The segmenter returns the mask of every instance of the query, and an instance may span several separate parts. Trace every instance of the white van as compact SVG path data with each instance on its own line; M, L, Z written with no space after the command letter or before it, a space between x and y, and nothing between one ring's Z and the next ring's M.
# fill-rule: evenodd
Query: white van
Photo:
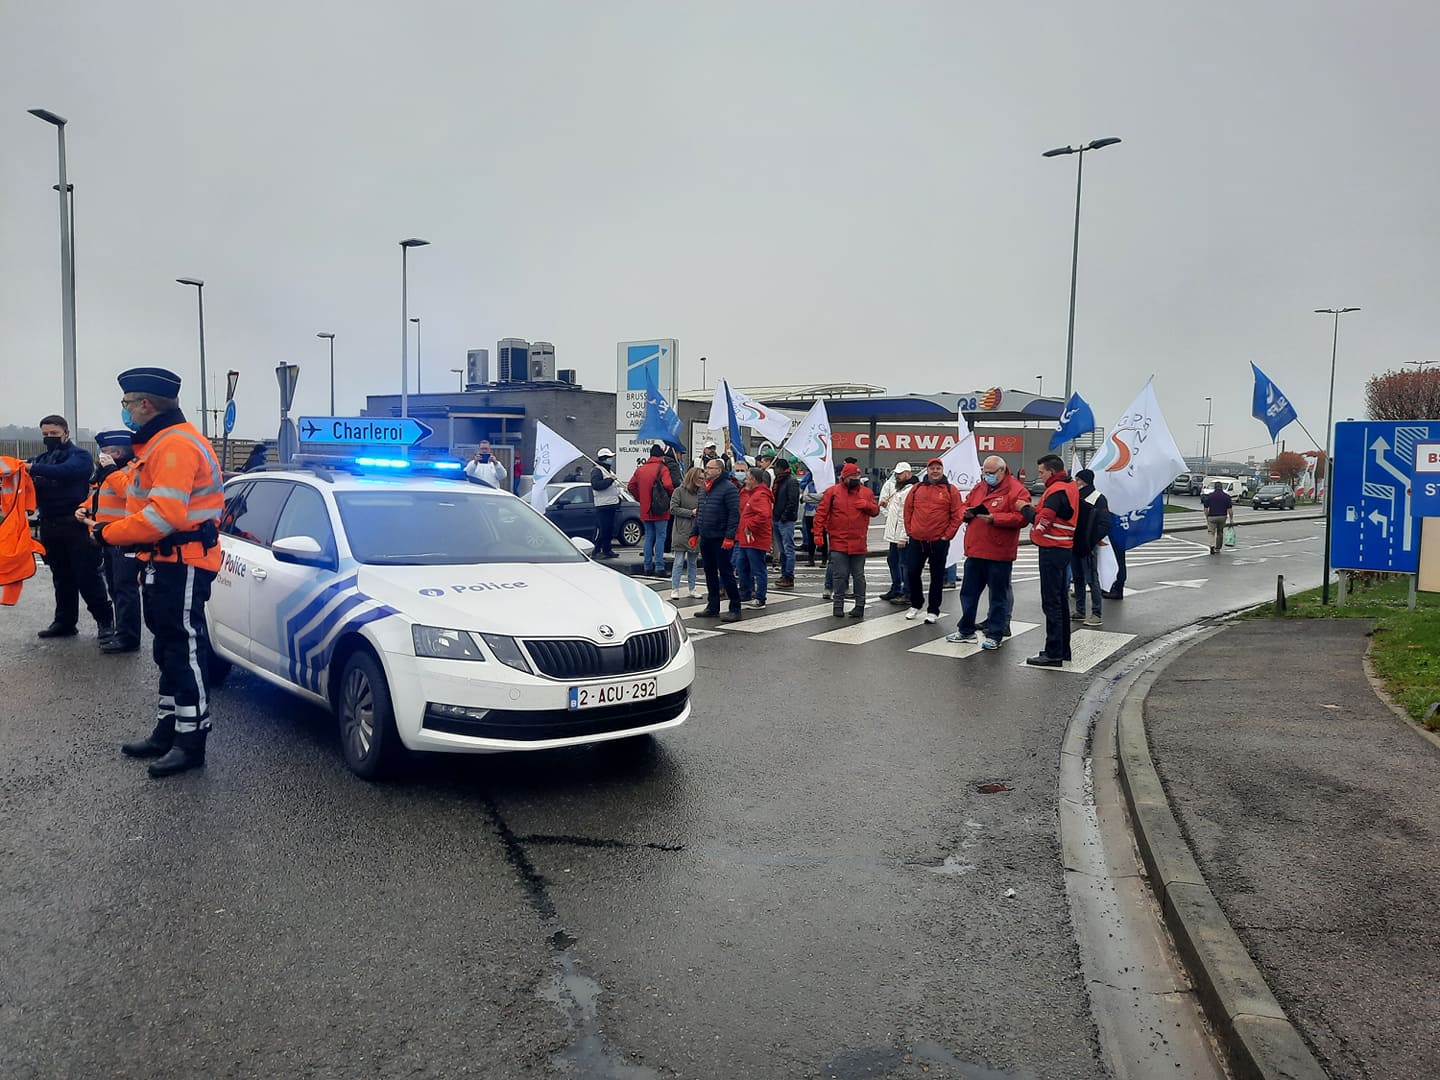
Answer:
M1217 483L1221 485L1221 490L1225 491L1233 500L1238 501L1247 489L1243 478L1227 476L1205 476L1201 492L1202 496L1212 491Z

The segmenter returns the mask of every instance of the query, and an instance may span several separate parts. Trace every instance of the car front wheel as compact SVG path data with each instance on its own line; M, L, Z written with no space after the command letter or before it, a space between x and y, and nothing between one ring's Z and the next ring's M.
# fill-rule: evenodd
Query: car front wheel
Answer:
M620 538L623 546L637 546L642 542L644 534L643 527L639 521L631 519L623 523Z
M378 661L363 648L351 655L343 670L336 707L343 756L348 767L364 779L379 779L392 770L400 751L399 738L394 725L394 715L386 679Z

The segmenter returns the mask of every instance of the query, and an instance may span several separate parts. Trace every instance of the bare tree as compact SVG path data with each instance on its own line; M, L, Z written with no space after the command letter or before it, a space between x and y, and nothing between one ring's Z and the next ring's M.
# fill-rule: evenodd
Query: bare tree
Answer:
M1440 419L1440 365L1415 371L1390 371L1370 377L1366 386L1366 406L1370 418L1387 420Z

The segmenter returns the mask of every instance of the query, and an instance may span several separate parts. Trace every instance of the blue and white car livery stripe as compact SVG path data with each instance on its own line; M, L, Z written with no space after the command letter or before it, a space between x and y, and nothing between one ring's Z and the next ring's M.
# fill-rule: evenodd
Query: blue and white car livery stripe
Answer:
M336 641L344 634L366 624L399 613L395 609L363 593L357 585L358 571L351 569L295 594L276 610L277 628L288 658L288 678L295 684L316 693L321 693Z

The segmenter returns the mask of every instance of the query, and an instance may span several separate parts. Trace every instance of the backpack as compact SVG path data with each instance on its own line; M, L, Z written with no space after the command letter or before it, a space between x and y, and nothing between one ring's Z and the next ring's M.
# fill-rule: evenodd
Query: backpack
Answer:
M650 512L652 515L669 514L671 507L672 493L666 489L663 482L663 465L656 470L650 492Z

